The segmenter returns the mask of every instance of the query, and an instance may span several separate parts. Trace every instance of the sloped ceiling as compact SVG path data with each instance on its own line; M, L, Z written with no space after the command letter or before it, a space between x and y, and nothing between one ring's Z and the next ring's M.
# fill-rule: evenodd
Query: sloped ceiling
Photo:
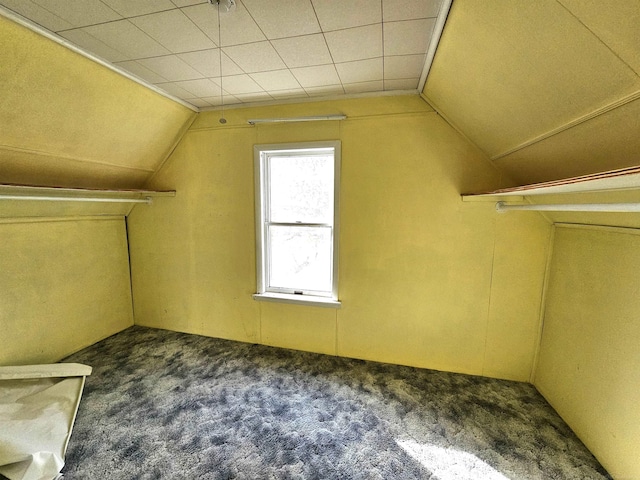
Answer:
M232 11L218 15L218 8L204 0L0 0L0 7L26 18L42 28L136 76L164 91L193 105L205 108L219 105L223 100L226 105L323 96L419 89L430 45L436 43L441 28L436 28L438 16L446 17L449 0L235 0Z
M514 185L568 177L640 164L640 9L639 1L605 0L555 0L517 1L454 0L423 94L425 99L508 175ZM164 161L197 114L183 105L172 101L5 18L0 16L0 45L3 49L0 64L0 182L83 187L133 188L142 187ZM392 22L413 22L427 17L426 1L374 0L382 16ZM6 4L67 6L67 1L2 1ZM172 3L177 9L207 3L202 0ZM160 5L163 1L142 2L138 5ZM407 51L397 56L411 58L416 54ZM129 9L129 2L109 1ZM313 0L312 5L329 4L327 0ZM382 53L394 50L383 43ZM347 15L336 9L334 18ZM357 5L366 6L369 0L359 0ZM383 23L375 23L384 35Z
M514 184L524 184L604 171L640 164L640 11L640 2L616 0L553 0L517 1L454 0L423 94L433 107L490 157L494 163L512 178Z
M164 161L195 117L195 112L144 87L0 15L0 96L0 183L97 188L140 188Z

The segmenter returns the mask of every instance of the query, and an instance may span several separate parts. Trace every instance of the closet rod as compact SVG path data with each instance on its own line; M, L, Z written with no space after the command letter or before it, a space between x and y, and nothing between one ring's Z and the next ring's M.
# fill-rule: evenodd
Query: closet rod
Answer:
M0 194L0 200L17 200L40 201L58 201L81 202L91 202L114 203L139 203L152 204L152 199L151 197L131 199L133 198L100 197L81 197L47 196L25 195L8 195Z
M517 211L562 211L585 212L640 212L640 203L613 203L591 204L540 204L518 205L508 205L503 202L496 202L496 209L498 212Z

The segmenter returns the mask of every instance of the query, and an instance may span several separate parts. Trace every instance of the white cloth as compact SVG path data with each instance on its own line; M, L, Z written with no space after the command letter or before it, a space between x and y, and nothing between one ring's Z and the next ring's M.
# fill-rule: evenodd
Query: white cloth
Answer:
M57 478L64 464L64 457L72 429L83 388L85 376L90 374L91 368L85 365L73 364L56 364L47 366L0 367L0 473L12 480L51 480Z

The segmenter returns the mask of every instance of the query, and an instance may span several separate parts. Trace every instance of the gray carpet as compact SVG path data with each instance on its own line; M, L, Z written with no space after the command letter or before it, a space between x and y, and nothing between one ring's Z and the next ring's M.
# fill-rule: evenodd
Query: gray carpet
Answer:
M531 385L519 383L333 357L139 327L132 327L64 360L92 365L94 373L88 378L63 471L65 480L122 479L479 479L499 480L560 479L588 480L610 478L596 460Z

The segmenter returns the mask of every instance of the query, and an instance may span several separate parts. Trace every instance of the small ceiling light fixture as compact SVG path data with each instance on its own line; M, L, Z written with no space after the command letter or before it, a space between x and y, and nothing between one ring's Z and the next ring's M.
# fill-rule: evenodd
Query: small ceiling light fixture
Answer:
M220 21L221 13L226 13L233 12L236 8L236 0L209 0L207 2L216 7L217 11L218 29L218 38L219 58L220 88L221 114L219 122L224 125L227 121L224 117L224 108L223 85L222 56L221 31Z
M236 3L235 0L208 0L210 4L217 6L220 12L225 13L229 12L234 11L236 7Z

